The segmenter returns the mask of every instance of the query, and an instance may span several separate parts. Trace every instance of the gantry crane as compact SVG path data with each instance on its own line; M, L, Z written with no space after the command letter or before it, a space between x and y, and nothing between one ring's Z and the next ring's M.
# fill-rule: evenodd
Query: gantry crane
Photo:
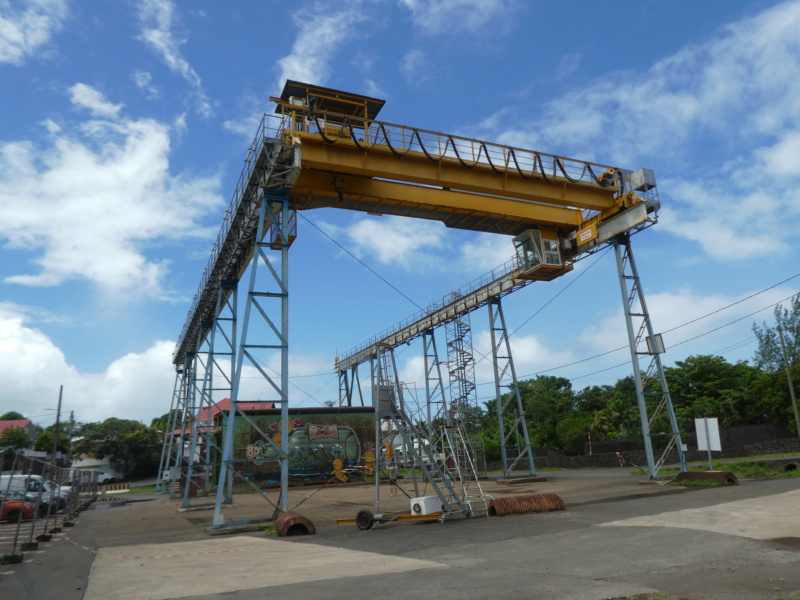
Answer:
M575 261L611 243L616 249L645 441L649 448L649 422L639 359L650 355L661 384L657 412L666 408L672 424L673 442L681 453L679 434L660 365L658 336L653 332L629 244L629 233L650 226L659 207L653 172L643 169L633 172L609 166L376 120L385 102L371 97L288 80L272 115L264 115L245 161L245 165L175 351L177 403L190 418L203 406L210 410L215 403L210 390L230 389L231 409L221 447L222 456L215 508L214 526L224 523L219 507L229 498L232 468L238 460L233 454L233 423L239 401L241 371L245 364L259 371L281 412L281 432L288 428L288 250L297 235L296 211L325 207L442 221L447 227L513 236L517 255L512 266L452 301L430 307L417 317L337 358L335 367L346 395L354 392L346 372L380 353L486 303L499 308L499 298L533 281L550 281L570 271ZM281 462L281 495L275 510L286 510L288 477L287 435L278 443L260 431ZM236 287L249 266L250 276L243 324L237 329ZM267 372L258 353L279 351L282 357L278 379ZM192 437L192 445L212 428L210 422L179 434ZM258 318L265 326L257 343L248 339ZM651 477L658 471L652 459L648 459ZM222 351L215 348L215 337L224 339ZM194 451L187 458L191 480ZM651 351L639 350L646 339ZM381 383L374 381L373 396ZM214 386L221 373L223 384Z

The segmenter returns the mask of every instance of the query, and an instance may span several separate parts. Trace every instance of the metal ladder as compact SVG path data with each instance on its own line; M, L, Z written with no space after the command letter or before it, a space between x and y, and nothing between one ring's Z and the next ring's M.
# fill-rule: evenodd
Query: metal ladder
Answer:
M440 438L445 455L444 468L451 479L459 483L462 501L469 507L470 516L481 514L485 516L488 512L488 500L481 487L476 466L475 448L466 433L463 423L457 420L451 424L442 426L442 434Z

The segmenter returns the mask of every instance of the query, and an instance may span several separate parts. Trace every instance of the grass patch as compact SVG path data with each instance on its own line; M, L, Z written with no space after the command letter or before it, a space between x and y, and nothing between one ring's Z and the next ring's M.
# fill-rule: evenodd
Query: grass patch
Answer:
M134 493L142 493L153 492L157 489L155 485L145 485L147 486L142 486L129 488L129 493L133 494Z
M727 470L734 473L739 478L747 477L754 478L762 477L779 478L791 478L800 476L800 470L787 471L775 469L768 466L763 463L755 462L746 462L742 461L733 463L726 464Z
M672 485L684 487L720 487L720 482L713 480L683 480L685 481L677 482L673 481L668 484Z
M741 460L742 461L730 462L714 461L714 470L729 472L733 473L737 478L789 478L800 477L800 470L784 471L782 467L778 468L774 468L762 462ZM689 472L704 472L708 470L708 463L700 464L693 463L689 465ZM663 469L658 473L661 475L677 475L680 471L676 469ZM691 483L685 480L681 485L696 485L696 483ZM633 472L631 474L638 475L640 472ZM791 454L786 456L795 456Z

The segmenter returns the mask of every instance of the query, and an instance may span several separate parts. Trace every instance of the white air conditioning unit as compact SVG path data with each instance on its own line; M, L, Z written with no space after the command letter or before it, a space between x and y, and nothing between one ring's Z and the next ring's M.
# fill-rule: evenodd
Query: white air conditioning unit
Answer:
M438 496L426 496L424 497L412 498L410 502L411 514L415 516L432 514L442 512L442 507Z

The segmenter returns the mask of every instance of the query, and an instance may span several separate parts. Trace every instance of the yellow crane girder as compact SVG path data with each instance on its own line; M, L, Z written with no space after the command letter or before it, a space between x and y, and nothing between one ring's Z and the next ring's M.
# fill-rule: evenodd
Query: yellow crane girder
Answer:
M401 183L379 179L304 169L293 186L290 196L292 207L298 210L326 207L341 208L376 214L387 214L443 221L449 227L514 235L528 228L539 225L575 231L582 224L582 211L572 208L566 208L513 198L494 196Z
M605 187L585 182L574 183L564 178L547 181L541 177L525 177L508 168L500 174L486 164L480 163L466 169L454 156L437 161L430 160L422 151L409 151L399 158L387 145L375 144L366 152L344 136L331 144L315 132L286 130L287 143L301 144L302 169L359 176L352 182L365 183L372 177L429 187L425 193L435 196L437 191L456 190L489 197L502 196L508 200L508 206L519 205L518 216L526 221L530 219L530 202L564 208L604 211L616 206L617 185ZM474 210L474 202L463 194L463 210ZM563 225L571 229L576 227L572 217L568 216ZM353 193L365 193L354 188ZM495 202L493 198L487 204Z

